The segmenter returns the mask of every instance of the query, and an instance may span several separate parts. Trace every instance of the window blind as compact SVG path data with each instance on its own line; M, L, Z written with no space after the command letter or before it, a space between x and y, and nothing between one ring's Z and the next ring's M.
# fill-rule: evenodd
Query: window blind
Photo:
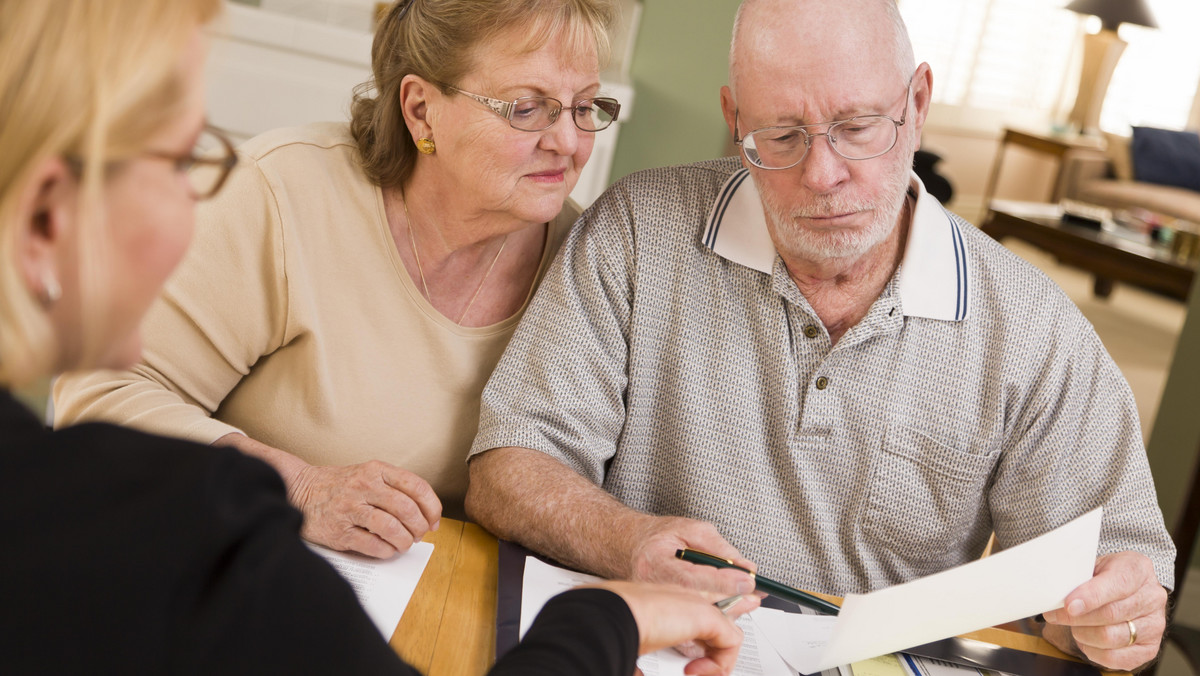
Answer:
M1081 29L1098 29L1098 19L1083 21L1080 16L1063 8L1069 0L899 0L899 7L910 32L917 61L928 61L934 73L934 103L979 112L977 117L989 123L1009 117L1023 120L1040 119L1046 124L1063 119L1071 107L1078 76ZM1195 28L1200 25L1200 4L1194 0L1147 0L1162 29L1156 30L1130 25L1121 26L1120 34L1129 43L1114 75L1102 113L1102 129L1127 134L1131 123L1181 129L1197 119L1193 110L1200 81L1200 40L1195 39Z

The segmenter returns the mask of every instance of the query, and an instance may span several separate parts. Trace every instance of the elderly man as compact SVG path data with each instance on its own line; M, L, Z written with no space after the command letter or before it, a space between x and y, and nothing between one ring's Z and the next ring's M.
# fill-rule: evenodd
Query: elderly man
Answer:
M1024 542L1102 504L1105 512L1095 577L1068 596L1064 610L1046 614L1048 639L1105 666L1128 669L1154 658L1163 634L1174 552L1158 509L1130 390L1087 321L1053 283L930 198L910 168L930 104L932 77L927 63L917 66L894 0L746 0L735 23L729 85L720 92L723 112L742 158L732 158L638 173L613 186L583 217L545 281L485 392L480 430L472 451L467 511L494 532L561 560L612 577L670 580L732 593L749 589L748 575L676 561L672 553L684 545L742 561L799 587L838 594L873 590L977 559L993 531L1000 549Z

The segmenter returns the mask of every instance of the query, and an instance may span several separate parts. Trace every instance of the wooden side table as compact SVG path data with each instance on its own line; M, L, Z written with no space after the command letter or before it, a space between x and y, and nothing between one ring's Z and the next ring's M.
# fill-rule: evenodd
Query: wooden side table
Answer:
M1024 131L1006 127L993 163L985 190L983 204L985 210L989 208L999 179L1004 157L1009 145L1021 146L1034 152L1053 156L1061 164L1062 157L1070 150L1085 148L1102 150L1104 146L1102 139L1078 135L1068 136L1057 136ZM1056 176L1052 189L1051 196L1057 196L1060 185L1061 171Z

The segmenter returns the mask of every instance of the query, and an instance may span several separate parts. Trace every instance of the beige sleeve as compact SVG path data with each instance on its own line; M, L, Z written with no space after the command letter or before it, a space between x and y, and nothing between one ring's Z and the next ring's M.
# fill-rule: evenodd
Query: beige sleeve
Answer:
M101 420L129 425L149 432L185 438L207 444L237 429L210 417L227 395L260 359L287 341L288 297L283 229L273 187L256 162L244 156L220 195L197 208L196 232L189 252L142 324L143 347L142 361L129 371L70 374L59 377L54 388L55 426L90 420Z

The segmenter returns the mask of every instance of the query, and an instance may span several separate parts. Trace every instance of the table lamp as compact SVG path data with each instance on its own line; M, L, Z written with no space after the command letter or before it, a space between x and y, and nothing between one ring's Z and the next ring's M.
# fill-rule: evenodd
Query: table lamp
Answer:
M1074 0L1065 8L1080 14L1097 16L1102 21L1102 29L1096 34L1085 34L1083 62L1078 90L1073 108L1068 118L1070 124L1084 133L1096 133L1099 128L1100 113L1113 72L1127 43L1118 36L1117 29L1121 23L1130 23L1155 28L1159 27L1144 0Z

